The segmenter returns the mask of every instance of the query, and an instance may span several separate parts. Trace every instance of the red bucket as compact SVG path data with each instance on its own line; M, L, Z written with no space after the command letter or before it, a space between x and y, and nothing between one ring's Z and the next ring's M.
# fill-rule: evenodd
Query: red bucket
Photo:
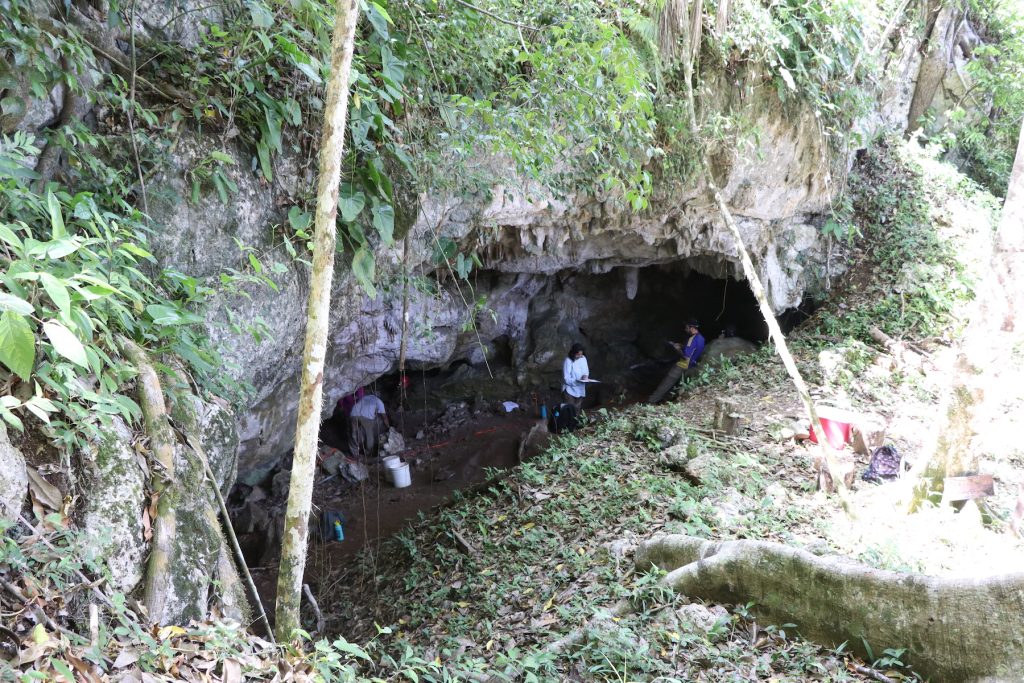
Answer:
M852 416L841 411L821 407L817 412L827 439L831 447L836 450L842 450L846 443L850 440L852 428ZM812 443L818 443L814 429L812 424L809 434L809 438Z

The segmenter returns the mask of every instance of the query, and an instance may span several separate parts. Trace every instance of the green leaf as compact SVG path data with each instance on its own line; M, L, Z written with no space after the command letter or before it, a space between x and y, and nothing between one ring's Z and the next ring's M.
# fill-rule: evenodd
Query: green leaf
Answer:
M44 250L46 256L52 259L60 259L78 250L82 246L75 238L68 238L66 237L46 243Z
M248 2L248 7L252 21L252 25L259 28L268 28L272 26L274 22L274 17L270 10L260 2Z
M235 159L229 155L219 151L215 150L210 152L210 157L220 162L225 163L231 165L235 165L236 163Z
M357 192L346 195L343 189L339 199L339 208L343 221L350 223L356 220L356 219L365 206L366 198L362 192Z
M7 243L19 251L23 249L22 242L15 232L8 227L8 225L0 224L0 239Z
M27 318L11 310L7 310L0 314L0 361L13 372L26 381L30 378L35 356L35 341L33 331Z
M311 217L309 213L303 211L297 206L293 206L289 209L288 216L288 221L293 230L299 231L307 229L311 222Z
M52 231L52 240L56 241L64 238L67 234L64 223L59 202L52 191L47 191L47 208L49 213Z
M0 292L0 310L7 311L11 311L23 315L31 315L34 311L34 307L27 301L21 298L11 294Z
M24 427L22 421L8 409L0 405L0 417L12 427L20 432L24 432Z
M153 255L149 252L129 242L121 245L121 248L132 254L148 260L155 261Z
M43 330L58 354L79 366L88 369L88 361L84 347L75 335L62 324L54 320L48 320L43 325Z
M257 154L261 170L266 180L269 182L273 180L273 173L270 155L270 150L266 142L262 140L257 143Z
M353 257L352 268L357 280L363 287L372 300L376 298L376 291L374 283L375 273L375 262L373 254L369 249L363 248L358 248Z
M372 211L373 215L373 224L378 233L386 244L390 246L393 242L394 222L394 207L388 204L382 204L373 207Z
M48 273L42 272L40 275L40 280L43 287L47 294L62 314L67 315L70 311L71 301L67 288L64 283Z
M388 14L381 5L374 2L369 2L366 6L366 15L376 33L386 41L389 37L388 23L392 23Z
M266 124L267 140L268 145L280 154L282 150L281 123L281 118L277 111L267 107L264 111Z

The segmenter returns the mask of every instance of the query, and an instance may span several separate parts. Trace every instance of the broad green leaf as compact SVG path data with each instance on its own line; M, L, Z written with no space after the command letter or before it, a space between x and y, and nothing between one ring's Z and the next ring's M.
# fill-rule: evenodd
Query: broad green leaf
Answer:
M146 307L146 311L157 325L177 325L183 322L182 317L177 309L169 306L158 304L151 304Z
M359 282L363 287L372 300L376 298L376 291L374 283L375 273L375 262L373 254L369 249L363 248L358 248L354 254L352 264L353 272Z
M274 22L274 16L268 8L260 2L253 1L248 3L248 7L252 21L252 25L258 28L268 28L272 26Z
M0 224L0 239L7 243L19 251L23 248L21 239L16 234L8 225Z
M60 259L75 252L81 247L81 243L77 239L65 237L61 239L52 241L44 244L44 252L50 259Z
M64 283L48 273L44 272L40 274L40 280L43 287L47 294L61 313L67 315L70 311L71 301L67 288Z
M289 209L288 216L289 223L293 230L304 230L308 228L311 222L311 217L309 213L303 211L297 206L293 206Z
M373 224L378 233L386 244L390 246L393 242L394 222L394 208L390 205L386 204L382 204L373 207L372 211L373 215Z
M385 9L375 2L370 2L366 4L366 15L376 33L386 40L389 36L388 24L392 22Z
M31 315L34 311L33 305L21 298L8 293L0 292L0 310L11 311L23 315Z
M350 223L356 220L356 219L365 206L366 198L362 192L357 192L347 195L343 192L339 199L339 208L343 221Z
M62 324L54 320L48 320L43 325L43 330L58 354L83 368L88 369L88 361L84 347L75 335Z
M67 234L65 227L59 202L52 191L47 191L47 208L49 213L52 231L52 240L56 241L64 238Z
M13 372L26 381L30 378L35 356L35 341L33 331L27 318L13 311L8 310L0 314L0 361Z
M12 427L20 432L24 432L24 426L20 419L9 410L1 405L0 408L0 417Z
M48 412L43 409L36 403L32 399L24 404L24 407L45 423L49 424L49 417ZM68 680L74 680L72 678Z

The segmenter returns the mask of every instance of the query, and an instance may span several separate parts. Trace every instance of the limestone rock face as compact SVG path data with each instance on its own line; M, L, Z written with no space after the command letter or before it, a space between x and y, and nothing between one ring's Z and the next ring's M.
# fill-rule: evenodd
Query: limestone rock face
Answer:
M0 422L0 519L12 520L17 518L17 514L21 509L27 493L28 479L24 457L9 441L5 425Z
M143 511L149 503L148 486L150 475L145 453L134 449L135 435L121 419L113 418L112 427L104 433L103 440L93 444L80 455L84 466L81 484L85 506L80 524L91 541L96 560L107 563L115 590L127 593L134 589L144 576L149 545L143 534ZM238 589L239 584L221 531L216 500L200 461L187 445L180 443L175 448L175 483L163 495L173 497L176 525L172 562L172 588L163 620L169 623L184 623L207 613L215 581L221 586L218 595L228 613L242 615L246 608L246 598ZM170 408L175 423L197 435L220 487L225 492L233 484L237 465L237 436L235 416L221 401L205 402L189 392L176 392Z
M133 433L120 418L114 417L111 428L105 432L103 440L92 444L80 455L83 463L83 490L87 490L86 503L81 525L97 553L98 560L105 561L110 570L112 585L117 590L127 594L142 580L149 543L144 540L142 518L147 503L146 486L148 475L142 470L143 457L132 448Z
M675 263L713 278L739 278L737 248L699 181L659 177L649 210L635 214L615 197L580 193L555 196L523 179L471 195L435 190L411 197L411 183L395 182L404 239L389 247L370 241L377 260L378 297L370 299L352 277L348 253L340 253L336 262L329 344L324 379L324 418L342 395L396 371L405 331L407 369L432 369L465 360L474 365L505 354L511 386L542 388L557 372L568 345L578 340L589 344L599 364L610 357L628 366L639 348L659 346L662 337L623 314L644 285L643 268ZM240 469L255 481L288 451L293 441L309 272L280 248L288 210L315 181L308 167L288 152L275 160L274 181L267 184L251 166L252 151L184 130L168 165L151 182L151 216L165 228L152 238L160 266L203 278L220 291L208 317L208 333L224 355L226 371L254 388L238 420ZM712 158L712 170L733 213L776 313L797 306L809 291L822 292L840 265L818 229L830 209L833 192L853 156L836 156L822 136L813 111L794 102L782 103L769 88L748 87L723 74L712 79L708 106L727 106L729 98L742 96L758 139ZM914 32L900 32L888 55L880 107L857 126L865 139L883 126L904 124L920 59ZM208 190L193 206L187 171L214 147L235 157L236 163L222 167L239 189L224 205ZM478 255L483 265L471 276L472 288L458 284L435 254L438 238L452 241L460 253ZM224 271L250 275L246 249L255 249L268 267L275 262L288 266L274 276L275 290L241 281L223 288L217 279ZM617 279L620 297L613 300L605 291L588 296L572 279L601 273ZM192 29L183 24L170 39L187 44ZM461 397L475 380L467 378L449 393ZM140 15L147 28L156 9L145 5Z

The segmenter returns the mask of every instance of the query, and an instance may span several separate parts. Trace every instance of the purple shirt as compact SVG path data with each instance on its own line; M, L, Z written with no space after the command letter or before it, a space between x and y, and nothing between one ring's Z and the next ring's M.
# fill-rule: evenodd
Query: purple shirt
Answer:
M699 332L691 338L681 352L683 358L676 365L684 369L692 368L696 366L705 348L705 340ZM686 363L687 356L689 360L688 366Z

